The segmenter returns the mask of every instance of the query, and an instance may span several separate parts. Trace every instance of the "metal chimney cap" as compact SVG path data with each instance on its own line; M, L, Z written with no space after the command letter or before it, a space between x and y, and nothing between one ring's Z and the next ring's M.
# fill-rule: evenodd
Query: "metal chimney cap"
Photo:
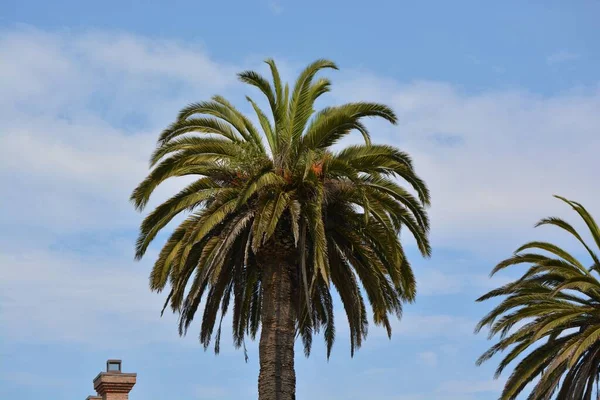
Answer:
M122 361L117 359L108 359L106 365L106 372L113 373L121 373L122 371L121 367L122 365Z

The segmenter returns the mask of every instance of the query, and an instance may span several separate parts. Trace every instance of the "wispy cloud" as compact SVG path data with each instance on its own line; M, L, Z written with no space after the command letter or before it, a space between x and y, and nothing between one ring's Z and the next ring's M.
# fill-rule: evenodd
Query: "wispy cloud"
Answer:
M20 386L29 387L34 386L48 389L57 387L62 388L72 387L74 383L70 380L65 378L51 378L43 375L22 371L11 371L0 376L0 381L9 382Z
M173 316L157 317L164 297L149 293L146 280L150 265L132 263L133 236L141 218L127 201L132 188L147 172L147 160L160 130L170 122L181 106L222 92L246 110L241 87L235 83L235 73L248 67L223 63L210 56L201 46L107 32L56 33L18 30L0 34L0 59L10 59L10 63L0 63L0 178L10 187L0 198L0 225L5 233L0 249L0 322L3 341L47 343L59 340L93 346L98 335L103 335L102 346L134 346L145 341L173 341L197 344L194 337L179 341ZM334 91L327 101L377 100L391 105L400 119L396 128L369 121L375 142L397 144L412 155L417 169L432 189L432 236L435 246L456 247L471 252L508 254L524 237L532 235L531 225L545 215L571 215L550 196L555 192L574 198L593 208L600 189L593 185L600 119L600 90L593 88L543 96L523 90L469 92L446 82L401 82L359 71L336 71ZM393 341L437 343L435 348L418 350L420 362L443 366L445 356L461 357L456 344L465 337L472 346L474 320L462 308L455 314L415 308L438 299L425 298L425 302L406 306L404 318L394 326ZM479 292L502 283L503 279L487 280L487 271L477 275L455 262L452 270L439 267L417 272L420 296ZM442 387L447 393L431 391L402 397L406 399L474 399L498 388L492 382L451 382ZM173 193L181 184L173 181L156 194L151 205ZM343 310L336 308L338 337L344 337ZM220 395L208 386L195 392L199 396ZM100 235L97 244L88 244L87 235ZM370 336L385 336L384 331L373 327ZM122 243L111 243L118 234L127 237ZM69 250L60 246L69 240Z
M0 114L0 176L11 183L11 190L1 198L0 218L14 233L46 235L126 229L133 230L140 218L126 201L132 188L147 172L147 157L154 145L157 131L168 124L181 104L208 97L217 90L237 94L240 88L233 85L234 66L221 64L208 57L201 48L167 41L154 41L135 36L94 32L73 36L35 31L9 31L0 39L0 57L12 60L0 66L1 105ZM431 186L433 197L432 215L434 244L454 245L473 250L496 248L501 241L514 241L516 226L523 232L538 218L563 210L549 195L559 192L587 204L599 195L598 189L587 184L595 179L588 160L594 160L598 139L600 93L596 90L543 97L521 91L468 94L451 85L438 82L416 82L405 84L353 71L340 74L333 100L379 100L392 105L399 115L399 128L374 124L375 141L398 143L413 155L418 170ZM497 284L483 276L457 273L450 275L433 270L420 277L420 293L430 295L475 290ZM452 132L464 141L450 150L431 141L438 132ZM180 183L174 182L159 191L153 202L174 192ZM7 265L27 263L18 257L0 267L7 270ZM132 126L127 123L132 118L140 122ZM27 209L26 213L13 211Z
M426 315L406 314L401 321L395 322L394 331L397 335L422 339L436 337L450 338L465 337L465 335L472 336L475 323L471 320L462 316L448 315L441 314L439 315Z
M439 387L438 391L441 392L456 394L464 394L487 393L492 393L501 391L504 385L504 380L487 380L483 381L465 380L453 380L444 382Z
M417 354L417 362L422 365L429 367L436 367L438 363L438 356L435 352L431 351L425 351L427 352L422 352Z
M418 291L419 295L430 296L437 296L450 295L462 293L468 293L472 295L480 295L487 291L510 282L508 277L496 275L490 278L487 274L478 274L454 272L450 273L437 269L428 268L422 271L417 271ZM492 265L487 269L491 270Z
M423 392L419 393L410 394L393 397L393 400L428 400L432 399L441 400L467 400L483 398L478 396L484 393L487 399L495 393L500 392L504 384L504 380L449 380L442 383L428 391L424 390Z
M132 257L100 257L97 261L89 256L85 257L69 256L63 252L55 253L30 251L25 255L0 255L0 323L4 326L3 333L6 338L18 342L50 343L55 342L77 343L98 348L122 348L133 347L159 341L186 343L177 336L174 318L167 313L162 321L159 319L162 302L159 296L150 293L146 285L146 270L131 262L122 262ZM106 247L106 252L116 252L116 249Z
M452 147L459 146L464 144L464 139L459 135L448 134L440 133L435 133L430 136L431 140L440 145L446 147Z
M547 63L550 65L564 63L573 61L578 60L581 56L580 54L564 50L560 50L550 55L546 58Z
M281 0L267 0L268 2L268 6L272 13L276 15L283 13L284 9Z
M195 398L200 400L204 400L221 399L226 397L228 393L224 386L213 386L199 385L195 387Z
M600 190L586 183L594 180L591 160L600 142L597 132L600 125L600 91L597 87L545 96L521 90L504 90L470 94L453 85L437 82L415 82L403 84L363 73L358 76L348 72L349 77L338 85L335 95L339 100L376 100L392 105L399 117L398 128L390 128L383 124L374 126L380 140L397 143L414 157L416 168L430 185L433 202L431 210L433 245L464 247L487 255L515 250L501 245L509 242L513 246L532 235L531 226L542 217L555 214L567 215L570 211L551 196L558 193L575 199L593 208ZM431 134L449 132L462 138L463 144L449 149L432 141Z
M466 337L473 338L473 332L476 322L466 317L460 315L440 314L420 314L408 312L399 320L394 318L390 321L392 329L392 340L425 340L434 338L449 339L453 340ZM387 332L383 327L370 324L369 333L369 338L388 338ZM336 331L343 337L347 332L347 325L341 313L338 313L339 323L336 319ZM367 340L367 347L372 344Z

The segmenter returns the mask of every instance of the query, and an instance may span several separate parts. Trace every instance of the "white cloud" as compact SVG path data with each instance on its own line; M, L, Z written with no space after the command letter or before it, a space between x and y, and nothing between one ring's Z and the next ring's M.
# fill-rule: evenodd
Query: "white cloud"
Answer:
M133 347L157 341L180 341L176 330L175 319L167 311L163 320L159 319L163 298L147 290L147 269L132 261L128 263L108 257L77 257L30 250L27 254L0 255L0 319L4 335L14 341L37 342L67 342L102 348L120 348Z
M564 50L560 50L548 56L546 60L549 65L558 64L578 60L581 56L580 54Z
M441 346L440 345L440 350L444 355L449 356L455 356L459 353L459 348L455 345L449 344L445 344Z
M470 394L494 392L500 392L504 385L504 381L500 380L472 381L474 380L454 380L441 383L439 390L437 391L454 394Z
M451 246L484 253L513 251L514 247L500 248L502 244L510 243L512 247L527 237L531 237L531 227L540 218L555 214L573 216L569 209L551 196L556 193L580 201L593 212L600 189L591 183L595 181L594 158L600 146L600 124L600 89L593 87L543 97L523 90L509 90L468 93L453 85L437 82L416 82L405 84L375 77L366 72L358 74L350 73L337 87L336 100L376 100L390 104L399 116L399 126L373 125L378 133L377 140L393 143L412 154L417 170L429 184L432 194L432 239L435 246ZM434 139L436 134L460 139L458 144L451 146Z
M459 315L437 314L418 314L406 312L399 321L394 316L390 320L392 328L392 340L419 339L443 338L448 339L453 339L469 337L474 338L473 333L476 322L468 318ZM387 331L382 327L374 325L370 317L369 338L387 338ZM342 314L342 309L338 311L336 323L336 329L340 335L347 333L347 327ZM369 340L366 345L370 345Z
M434 388L430 391L424 391L421 393L415 393L393 397L393 400L428 400L432 399L441 400L465 400L480 399L478 395L493 396L493 393L497 393L501 391L504 384L504 380L449 380L443 382L436 388Z
M0 98L0 104L4 105L9 104L16 105L23 101L33 101L46 106L50 103L67 100L65 94L71 95L73 90L82 82L79 70L74 66L73 61L62 49L63 43L47 33L32 30L20 32L3 31L0 41L0 54L4 62L0 66L0 88L3 94Z
M510 279L503 276L494 276L490 278L488 274L448 273L438 269L424 268L417 271L418 295L433 296L449 295L461 293L469 293L475 296L480 295L487 291L498 287L510 282ZM489 266L490 271L492 266Z
M5 223L61 232L82 229L133 227L139 218L128 203L129 193L147 171L147 160L160 130L169 123L178 108L199 96L205 98L228 87L235 79L236 68L214 62L199 48L168 41L155 41L126 34L88 33L50 33L33 30L5 31L0 40L0 58L11 61L0 66L0 147L0 174L13 187L0 201L0 215ZM14 213L13 209L17 204L28 213ZM175 190L176 184L161 192L165 195Z
M475 323L471 320L462 316L446 315L423 315L407 314L399 321L394 322L393 332L401 336L405 336L419 338L444 337L465 337L468 335L473 335L473 330Z
M433 400L431 399L440 400L475 400L474 396L461 394L460 395L443 393L428 392L430 393L413 394L409 394L396 396L388 398L391 400Z
M0 377L0 381L8 382L25 387L32 387L32 386L44 388L47 390L55 388L64 388L73 387L74 383L72 380L65 378L57 378L23 371L11 371L4 373Z
M220 386L215 386L197 385L195 388L195 398L202 400L207 400L218 399L227 397L227 391L224 387Z
M0 66L0 88L3 94L0 104L12 106L24 113L32 111L68 115L69 119L90 111L97 117L112 117L134 112L140 117L146 118L156 116L163 118L173 111L167 105L174 99L178 108L183 98L192 99L191 95L205 97L224 90L237 80L235 74L240 68L215 61L209 57L201 46L189 45L174 41L149 39L124 33L109 33L98 31L74 31L46 32L32 29L2 31L0 42L0 54L3 60L11 61Z
M397 373L397 369L395 368L367 368L369 369L365 369L362 373L365 375L373 376L388 375L393 373Z
M169 307L160 315L167 293L153 293L148 288L148 277L155 252L150 251L148 259L141 262L134 262L130 242L122 239L102 240L101 248L88 252L59 249L54 251L20 250L5 250L0 256L0 324L3 328L2 337L14 342L37 343L69 343L96 349L129 349L157 343L199 347L198 334L200 327L199 323L192 324L187 335L180 338L178 331L178 320ZM236 354L231 337L231 312L223 320L221 354ZM213 346L205 350L213 353ZM203 302L198 309L203 310Z
M41 251L25 256L18 253L23 249L43 248L60 234L107 232L122 229L133 230L141 220L127 201L131 189L147 173L147 159L160 129L167 125L181 106L219 92L237 96L241 86L234 86L235 72L245 68L215 61L201 47L128 35L102 32L56 32L4 31L0 39L0 59L11 61L0 66L0 176L11 188L0 199L0 218L3 228L12 233L16 247L4 246L0 272L2 276L2 311L0 316L13 333L28 325L30 336L55 338L63 335L76 339L109 329L92 320L89 325L75 323L81 318L104 311L98 299L108 290L118 302L125 291L132 295L121 316L132 314L156 322L155 305L160 305L162 296L151 296L145 286L147 270L131 264L129 255L106 259L114 265L104 268L88 258ZM471 251L508 253L525 237L532 237L532 223L547 215L573 215L550 194L559 193L583 202L593 212L599 194L594 161L600 148L600 91L595 87L543 97L523 90L468 92L444 82L402 82L373 76L364 70L334 73L333 101L376 100L390 104L400 117L397 128L372 122L374 141L396 144L413 155L417 169L433 190L432 237L435 246L454 246ZM446 315L417 316L407 314L394 330L402 336L425 337L471 335L474 322L466 318ZM425 294L448 294L494 286L498 282L473 274L432 270L419 277L419 291ZM69 329L52 326L53 310L64 310L55 317ZM176 182L166 186L157 197L162 198L179 186ZM111 329L131 329L126 323ZM119 278L112 281L108 274L118 274ZM28 274L14 276L20 269ZM173 324L165 323L173 334Z
M435 352L429 351L425 351L427 352L421 352L417 354L417 362L422 365L428 367L436 367L438 363L438 356Z
M0 89L2 93L0 117L0 175L12 178L16 187L2 202L3 210L11 210L17 203L31 211L19 214L3 211L12 223L39 223L53 230L78 223L85 227L131 226L138 220L126 200L131 190L147 171L146 160L158 132L171 121L178 108L190 101L204 99L216 92L236 92L242 87L233 85L235 72L244 68L220 63L209 57L201 47L123 34L96 32L72 32L8 31L0 41L0 58L12 60L0 66ZM432 238L435 246L456 246L476 251L507 251L498 245L532 236L530 226L539 218L568 210L550 196L557 193L577 199L592 208L599 191L594 185L593 161L600 146L599 125L600 91L596 88L543 97L520 90L467 93L454 85L438 82L416 82L405 84L371 75L366 71L331 73L335 84L332 98L337 101L360 99L383 101L393 106L399 117L398 127L392 129L384 124L374 123L375 141L395 143L412 154L419 172L428 182L432 191ZM27 196L33 186L39 191L36 197ZM162 192L172 193L176 184ZM41 201L48 207L35 207Z
M281 0L268 0L268 6L272 13L276 15L277 15L281 14L284 10Z

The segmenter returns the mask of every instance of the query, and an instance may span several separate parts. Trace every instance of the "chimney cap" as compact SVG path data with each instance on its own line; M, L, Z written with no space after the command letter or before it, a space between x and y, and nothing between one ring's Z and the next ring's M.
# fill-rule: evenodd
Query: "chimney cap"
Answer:
M121 367L122 365L122 361L118 359L108 359L106 363L106 372L113 373L121 373L122 371Z

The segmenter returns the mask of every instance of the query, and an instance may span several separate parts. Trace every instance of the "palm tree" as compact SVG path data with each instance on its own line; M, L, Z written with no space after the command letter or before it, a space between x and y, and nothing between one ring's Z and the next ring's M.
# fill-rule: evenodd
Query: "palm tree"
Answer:
M520 247L513 256L501 262L493 269L492 274L513 265L530 264L529 269L520 279L491 291L477 300L481 301L500 296L506 296L503 301L481 320L476 329L478 331L485 326L490 326L490 338L496 335L500 337L499 341L478 359L478 365L487 360L497 353L510 349L497 368L496 377L512 362L522 356L505 385L501 399L514 399L524 390L525 386L537 379L528 399L549 399L556 395L556 399L591 400L600 372L600 283L598 279L600 264L599 258L572 225L559 218L545 218L535 226L551 225L566 231L580 243L592 259L591 267L583 263L559 246L545 242L530 242ZM596 247L600 249L600 229L588 211L579 203L555 196L571 206L583 220L590 232ZM600 395L596 387L596 397Z
M247 98L255 112L262 131L225 99L219 96L184 108L174 123L162 132L151 160L151 171L133 192L131 199L139 211L145 207L153 191L167 178L192 175L197 179L152 211L141 224L136 257L141 258L156 235L177 215L187 211L188 215L173 231L160 252L150 275L150 288L160 293L169 283L170 289L165 305L180 314L179 333L184 336L199 307L203 303L200 342L207 348L217 325L214 344L218 353L223 318L232 303L234 345L241 347L247 335L254 339L261 325L259 350L260 370L258 388L260 400L287 400L295 398L294 341L301 336L306 356L310 352L313 334L323 328L328 358L335 336L331 283L338 292L348 318L352 355L366 337L368 322L362 287L372 308L374 323L385 327L391 335L390 314L401 315L402 303L415 299L415 279L399 239L401 227L408 229L423 255L429 255L427 207L430 195L425 184L415 173L410 156L391 146L370 144L370 133L362 122L365 117L379 117L396 124L396 117L391 109L381 104L360 102L325 108L315 113L313 106L318 97L330 90L330 80L314 76L322 69L337 69L334 63L323 59L314 62L301 72L290 94L288 85L283 85L275 62L267 60L273 82L252 71L239 73L240 80L257 88L265 95L272 115L268 117L251 98ZM333 153L331 147L353 131L361 132L365 142ZM396 177L401 178L415 191L416 197L397 182Z

